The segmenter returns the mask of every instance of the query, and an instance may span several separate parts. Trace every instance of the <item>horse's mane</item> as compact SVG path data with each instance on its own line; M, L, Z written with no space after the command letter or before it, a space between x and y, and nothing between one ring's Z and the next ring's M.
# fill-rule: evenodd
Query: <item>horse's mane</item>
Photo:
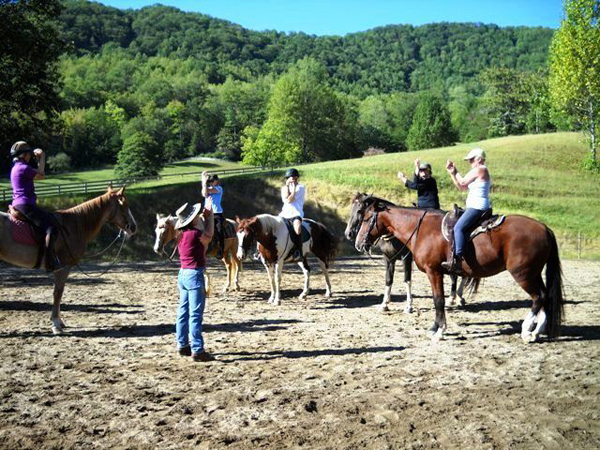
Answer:
M101 223L102 216L104 213L104 208L110 199L111 192L107 192L107 193L65 210L61 210L57 211L58 215L64 218L68 217L70 222L75 222L78 226L75 228L82 230L95 230Z

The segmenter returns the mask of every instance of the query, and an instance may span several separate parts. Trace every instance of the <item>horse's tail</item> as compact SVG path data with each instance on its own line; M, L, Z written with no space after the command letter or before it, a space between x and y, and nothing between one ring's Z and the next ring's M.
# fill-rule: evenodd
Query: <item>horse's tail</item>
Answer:
M328 268L333 262L338 250L338 241L328 229L321 223L317 222L313 222L318 232L313 235L313 253L322 259Z
M560 333L560 328L564 314L564 294L562 280L562 272L557 243L554 233L547 227L547 232L551 247L550 254L546 264L546 281L547 293L544 306L546 311L547 319L547 333L549 338L556 338Z
M470 277L466 279L463 289L463 293L466 290L468 297L470 297L477 293L480 285L481 279L479 278L472 278Z

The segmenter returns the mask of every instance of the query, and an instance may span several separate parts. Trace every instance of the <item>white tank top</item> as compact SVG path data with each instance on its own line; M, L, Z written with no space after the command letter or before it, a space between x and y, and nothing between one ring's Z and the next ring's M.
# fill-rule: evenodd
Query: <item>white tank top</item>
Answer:
M491 179L486 181L478 180L474 181L468 185L469 193L466 202L466 207L481 210L486 210L491 208L491 203L489 198L489 194L491 185Z
M294 199L291 203L284 202L282 210L279 216L281 217L290 219L299 216L302 218L304 217L303 207L305 194L305 186L299 183L296 187L296 191Z

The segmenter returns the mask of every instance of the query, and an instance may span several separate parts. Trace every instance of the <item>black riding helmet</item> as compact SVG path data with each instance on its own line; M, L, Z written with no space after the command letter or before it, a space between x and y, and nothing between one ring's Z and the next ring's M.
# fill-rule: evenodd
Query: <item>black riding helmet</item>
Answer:
M11 158L16 158L26 153L33 153L33 149L27 142L23 141L18 141L11 147L10 154Z
M292 177L299 177L300 175L297 169L293 168L289 168L291 169L287 169L284 176L285 179Z

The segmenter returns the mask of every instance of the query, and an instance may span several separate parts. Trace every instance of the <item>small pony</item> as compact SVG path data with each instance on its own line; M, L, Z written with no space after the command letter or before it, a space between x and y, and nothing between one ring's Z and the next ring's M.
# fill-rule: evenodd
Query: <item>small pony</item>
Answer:
M304 289L298 298L303 299L309 294L309 274L310 270L305 256L300 260L291 257L294 246L290 236L290 231L283 218L267 214L262 214L246 219L236 218L238 225L238 257L241 261L249 254L254 242L258 243L257 247L260 255L260 259L267 271L271 289L271 295L268 301L276 305L281 305L280 288L283 266L284 262L297 262L304 273ZM337 241L324 225L309 219L303 219L303 255L310 253L316 256L325 278L326 286L325 297L330 298L332 294L328 270L337 251Z

